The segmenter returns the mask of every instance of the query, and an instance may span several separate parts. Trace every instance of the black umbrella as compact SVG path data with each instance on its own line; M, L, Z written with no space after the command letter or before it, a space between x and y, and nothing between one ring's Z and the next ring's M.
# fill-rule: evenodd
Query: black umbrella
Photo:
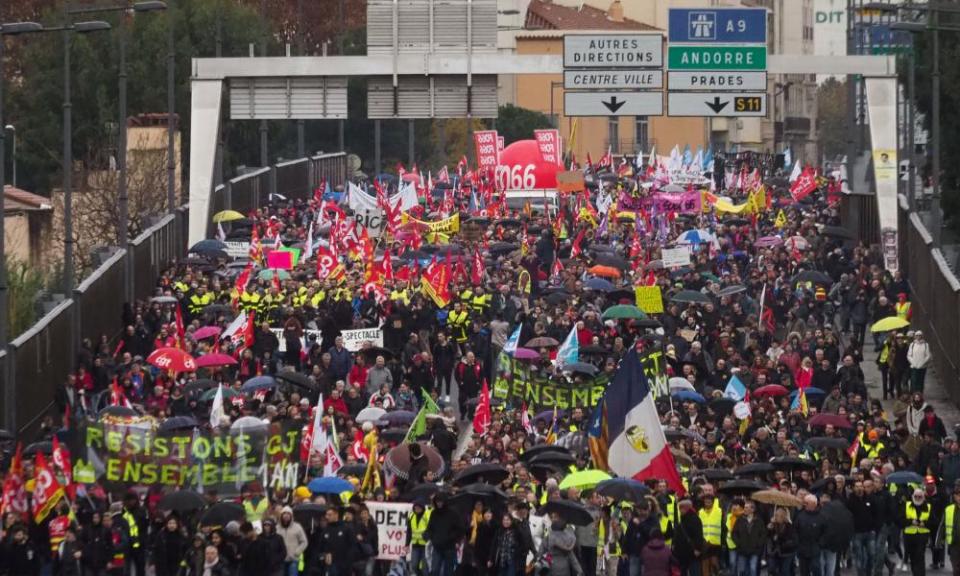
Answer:
M567 469L558 464L547 462L549 463L532 463L527 466L530 472L541 484L546 482L547 477L553 474L557 474L562 472Z
M464 469L453 479L453 486L465 486L469 484L480 483L484 483L496 485L504 481L510 474L508 470L499 464L489 463L480 463Z
M724 483L718 490L720 492L729 495L747 495L753 492L765 489L769 487L757 481L749 480L742 480L735 480Z
M611 254L607 253L605 254L598 254L595 259L595 263L600 265L609 266L625 270L629 268L629 263L624 258Z
M161 498L157 505L160 510L169 510L179 512L188 512L201 509L207 504L203 496L192 490L187 490L182 489L166 494Z
M402 442L407 435L409 429L405 428L388 428L378 433L379 438L387 442L396 443Z
M642 319L637 319L629 320L633 325L640 328L651 329L656 329L661 327L662 325L660 322L652 318L640 318Z
M621 289L615 289L617 290L610 291L606 293L606 297L611 301L618 302L625 299L630 301L630 303L635 303L635 293L633 290Z
M193 393L201 393L211 388L217 387L218 383L211 379L197 379L187 384L184 388L184 394L189 395Z
M53 446L51 441L40 441L28 445L23 451L23 456L32 456L39 452L41 452L46 455L52 454Z
M817 464L814 461L792 456L786 456L772 459L770 463L774 468L791 472L802 469L813 469L817 468Z
M531 464L549 464L557 466L568 466L576 463L576 459L569 453L550 452L546 452L535 456L528 462Z
M199 522L201 526L223 526L232 521L242 522L245 518L245 513L243 508L240 504L229 502L219 502L208 508L201 516Z
M327 510L327 507L323 505L314 503L301 503L293 507L293 513L298 522L302 524L308 523L312 520L319 522Z
M687 303L697 303L704 304L711 303L712 301L709 296L697 291L691 290L683 290L675 294L671 299L672 302Z
M704 469L702 470L697 470L691 471L691 476L701 476L712 482L726 481L734 479L734 475L728 470L724 469Z
M750 224L749 220L742 218L730 218L732 219L725 220L720 223L732 226L742 226Z
M120 405L114 405L103 408L98 414L99 418L107 415L117 417L132 417L137 415L137 412L132 408Z
M846 228L835 226L823 226L819 233L824 236L848 239L855 239L855 234Z
M815 437L808 440L807 444L815 448L832 448L844 450L849 449L849 443L845 438L827 437Z
M587 508L580 504L569 500L552 500L542 507L541 514L556 514L570 524L584 526L591 524L594 520L594 518Z
M572 295L566 292L559 291L554 293L547 295L545 299L548 303L555 306L560 305L572 298Z
M3 429L0 429L0 441L5 440L13 440L15 439L15 435L7 430Z
M218 314L223 313L232 313L233 309L231 306L223 304L211 304L203 308L203 312L206 313Z
M471 505L478 500L483 500L487 505L492 505L504 502L508 499L508 495L497 487L488 484L480 483L475 483L464 487L450 499L450 504L460 504L467 503Z
M210 263L204 258L198 257L185 257L178 260L178 264L182 266L189 266L206 264Z
M637 503L643 501L645 496L650 493L649 488L641 482L630 478L613 478L611 479L602 481L594 488L597 494L618 500L624 500Z
M710 401L708 405L719 415L725 415L731 413L736 403L734 400L724 397L716 398Z
M833 281L831 277L825 273L817 270L805 270L796 275L792 280L792 284L805 283L809 283L828 286L832 285Z
M308 376L294 371L282 371L274 375L276 379L307 390L314 390L317 388L317 384Z
M400 496L400 500L406 502L424 501L430 499L435 494L442 491L442 487L435 484L427 483L421 483Z
M722 288L718 293L721 296L731 296L743 292L747 290L746 286L738 284Z
M511 218L505 218L497 221L498 224L507 227L519 227L523 224L519 219Z
M530 462L536 456L546 453L561 453L569 456L570 454L569 450L562 446L546 444L540 444L532 447L524 451L520 456L521 461Z
M343 477L349 477L351 476L361 478L363 477L367 469L367 465L363 463L354 463L352 464L347 464L343 466L336 471L336 475Z
M493 255L502 254L507 254L516 250L520 247L516 244L503 242L497 242L490 245L488 249L488 252Z
M739 477L746 476L760 476L774 471L774 467L772 464L764 462L757 462L744 465L734 471L734 474Z
M680 428L668 428L664 430L664 435L668 441L681 441L689 439L703 443L705 440L700 434L692 430Z
M176 416L165 419L160 425L158 430L162 431L168 431L190 429L199 426L199 424L196 419L191 416Z
M604 347L596 345L586 345L588 346L581 347L579 351L580 355L603 355L607 354L610 350Z

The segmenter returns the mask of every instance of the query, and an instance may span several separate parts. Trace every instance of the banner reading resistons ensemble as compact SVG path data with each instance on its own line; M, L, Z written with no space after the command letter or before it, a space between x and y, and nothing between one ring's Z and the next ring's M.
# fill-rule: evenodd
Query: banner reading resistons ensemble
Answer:
M256 481L266 489L294 489L303 473L299 463L300 445L300 430L282 428L278 425L214 432L187 431L161 432L151 428L108 424L91 424L80 432L81 449L73 451L77 456L74 466L74 478L92 478L128 485L145 484L216 489L221 496L238 495L245 484Z

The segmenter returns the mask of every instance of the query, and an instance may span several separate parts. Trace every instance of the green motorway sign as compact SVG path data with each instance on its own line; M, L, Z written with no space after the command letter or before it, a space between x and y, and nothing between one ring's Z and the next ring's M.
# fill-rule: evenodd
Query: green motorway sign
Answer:
M767 51L765 46L726 46L704 45L669 45L668 67L672 70L765 70Z

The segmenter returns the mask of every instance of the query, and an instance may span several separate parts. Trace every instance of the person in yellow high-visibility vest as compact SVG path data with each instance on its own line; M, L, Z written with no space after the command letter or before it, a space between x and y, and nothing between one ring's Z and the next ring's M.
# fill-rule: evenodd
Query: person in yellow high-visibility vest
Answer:
M712 485L707 484L703 486L702 505L698 513L703 527L703 535L705 546L701 559L701 576L713 576L719 568L719 560L722 549L722 542L721 538L724 531L724 514L719 502L715 496Z
M931 520L931 504L927 502L924 491L918 488L914 490L910 501L904 504L902 520L904 549L910 564L913 576L925 576L926 569L925 564L925 550L931 530L930 524Z
M956 513L960 502L960 488L953 488L952 503L945 508L944 515L944 540L950 559L954 576L960 576L960 543L957 542L957 538L960 533L960 514Z
M431 517L431 510L425 506L424 501L418 500L413 503L412 513L409 517L409 529L407 532L407 536L409 548L409 557L411 572L416 576L423 576L426 572L425 556L426 540L425 533Z

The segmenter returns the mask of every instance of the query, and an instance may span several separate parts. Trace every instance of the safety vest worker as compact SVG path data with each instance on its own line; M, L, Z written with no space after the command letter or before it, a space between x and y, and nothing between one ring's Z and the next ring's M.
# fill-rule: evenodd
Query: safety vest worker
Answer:
M448 315L447 322L451 329L453 335L456 341L461 344L466 342L468 338L467 334L469 323L468 313L461 309L460 303L455 303L454 310Z
M928 524L931 512L931 505L927 502L917 505L912 502L905 503L905 514L906 526L904 529L904 535L929 534L930 530Z
M899 294L898 300L895 304L895 312L898 317L904 320L911 320L911 303L906 300L906 294Z
M213 303L213 295L206 292L206 290L203 286L199 286L197 291L190 296L188 303L188 310L191 315L196 316L200 315L202 312L204 307Z
M665 543L670 546L672 542L672 536L670 537L666 536L670 533L672 535L673 524L667 514L661 514L659 521L660 530L665 539Z
M139 534L139 526L133 514L129 510L125 509L123 510L122 517L127 526L127 531L129 540L128 544L131 549L139 549L141 545Z
M420 504L414 504L414 513L409 517L411 532L411 537L410 544L413 546L426 546L425 533L432 514L432 509L424 509L419 513L415 512L417 508L425 508Z
M709 544L715 546L721 546L721 539L723 519L724 514L718 501L711 495L706 497L711 503L710 507L705 506L698 511L698 515L702 523L704 540Z
M246 520L251 523L262 520L263 516L267 512L269 505L267 498L262 498L256 503L249 499L243 501L243 507L246 519Z

